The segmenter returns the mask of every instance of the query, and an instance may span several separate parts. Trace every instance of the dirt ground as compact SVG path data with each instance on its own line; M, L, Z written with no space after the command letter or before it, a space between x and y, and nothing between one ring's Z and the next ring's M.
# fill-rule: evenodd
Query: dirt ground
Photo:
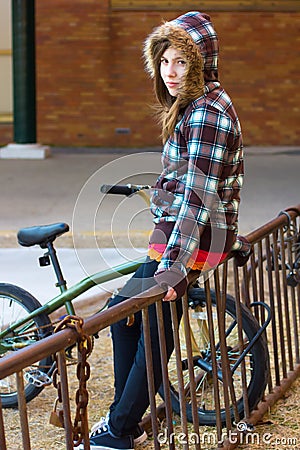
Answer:
M253 441L248 440L245 444L237 447L241 449L284 450L300 450L300 413L299 409L300 399L300 380L299 378L292 388L264 418L263 422L256 426L252 437ZM111 342L108 328L100 332L100 337L96 340L93 352L89 359L91 374L88 384L89 396L89 427L106 413L113 396L113 387ZM30 424L31 450L65 450L64 437L64 430L49 424L49 419L56 396L55 388L51 386L45 388L40 395L27 405ZM7 450L19 450L23 448L18 411L5 409L4 417L7 445ZM68 368L70 381L69 388L73 418L75 409L74 397L78 384L74 365ZM212 437L215 433L215 428L202 427L203 439L201 450L210 450L217 447L212 444ZM149 450L154 448L154 444L150 437L138 450ZM180 423L179 418L174 415L174 431ZM160 423L163 432L166 424ZM183 447L179 442L175 449ZM161 447L167 450L166 444Z

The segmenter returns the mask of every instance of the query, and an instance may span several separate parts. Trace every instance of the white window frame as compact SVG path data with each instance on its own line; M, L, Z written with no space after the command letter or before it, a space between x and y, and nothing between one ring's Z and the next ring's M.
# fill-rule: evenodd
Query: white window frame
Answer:
M12 24L11 15L11 0L1 0L0 3L0 122L12 122L13 104L13 94L12 71L12 39L11 22Z

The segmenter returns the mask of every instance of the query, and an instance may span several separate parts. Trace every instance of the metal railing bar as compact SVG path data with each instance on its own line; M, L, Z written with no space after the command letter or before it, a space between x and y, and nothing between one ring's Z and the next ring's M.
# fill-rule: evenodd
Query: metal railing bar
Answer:
M291 298L292 319L293 325L293 339L295 347L295 358L296 356L295 362L298 363L300 362L299 345L299 337L300 331L299 327L300 319L299 321L300 315L300 307L297 312L296 295L297 287L291 286L289 290ZM288 240L288 262L291 269L293 265L292 254L292 246L293 244L291 240ZM297 228L296 219L293 219L293 225L296 230Z
M260 240L268 235L272 234L274 232L281 226L287 224L288 220L286 215L280 215L258 228L251 232L247 234L247 239L253 244L257 243ZM285 210L289 215L292 219L299 215L300 215L300 204L296 205L297 206L286 208Z
M297 289L297 298L298 314L298 318L300 318L300 284L298 284ZM298 351L297 359L297 363L300 363L300 356ZM300 333L298 333L297 338L299 338L299 335ZM299 326L299 321L298 324Z
M18 406L22 436L23 450L31 450L30 439L28 420L26 402L24 390L24 385L23 370L16 372L16 381L18 396Z
M239 346L239 354L242 355L244 348L243 340L242 325L242 320L241 305L240 303L241 299L239 285L239 272L236 263L234 263L234 269L235 291L236 313L238 330ZM249 418L249 406L247 389L246 370L245 360L243 359L241 362L241 368L242 388L243 394L244 414L245 418Z
M216 418L217 436L218 442L222 442L222 424L220 406L220 395L219 390L218 371L216 354L214 330L213 325L212 304L209 277L205 282L205 289L207 310L208 322L210 341L212 368L214 395Z
M271 246L270 237L266 236L265 240L266 246L266 256L267 264L268 272L267 270L270 305L272 312L271 331L272 329L272 343L274 358L275 383L277 386L280 382L279 364L278 357L278 345L276 329L277 320L275 312L275 300L273 280L272 267L273 262L272 261ZM269 383L269 391L271 391L273 386L272 377L270 372Z
M263 243L262 241L263 240L259 241L257 245L258 251L258 267L259 275L258 273L259 293L259 301L264 303L265 299L265 294L264 290L265 284L264 280L263 267L264 258L263 255ZM258 323L264 323L265 321L265 310L264 308L260 308L261 315L261 322Z
M60 381L59 381L61 388L61 395L63 407L63 414L65 434L66 450L73 450L74 447L73 442L73 432L71 420L70 400L69 395L68 383L66 363L65 352L61 351L57 353L58 370ZM88 432L84 440L86 443L86 437L88 437ZM89 442L87 439L87 445Z
M300 333L299 328L299 324L300 312L297 313L296 299L295 290L297 290L293 287L292 286L290 290L291 296L292 316L293 326L293 338L295 346L295 361L296 363L300 363L299 344L299 335Z
M188 298L186 293L182 296L183 318L184 330L186 349L188 365L189 381L191 401L192 413L192 417L193 425L195 433L199 433L198 414L198 408L196 396L196 385L194 371L194 366L192 346L190 330L189 312L188 303ZM195 448L199 450L201 449L200 442L195 442Z
M170 391L169 387L168 368L167 354L166 350L165 327L163 317L162 306L162 302L157 302L155 306L156 306L157 323L159 340L161 362L162 378L164 393L165 406L167 427L168 432L168 436L173 436L173 430L172 409ZM169 448L175 450L175 442L171 439L169 439Z
M225 337L225 308L226 296L224 299L224 295L225 291L221 292L219 276L219 271L218 266L214 272L214 279L216 296L217 310L217 317L219 337L220 348L221 356L221 363L223 382L223 390L225 410L226 424L227 431L231 429L231 424L230 405L228 387L229 389L229 379L228 368L230 367L228 357L227 349L225 339L222 337Z
M183 432L185 436L188 436L187 416L186 409L186 404L183 373L182 366L181 348L180 344L179 329L178 317L177 312L176 305L173 301L170 304L173 328L174 350L176 362L176 371L177 375L178 389L180 405L180 415L182 432ZM197 431L199 436L199 426Z
M0 399L0 438L1 450L7 450L6 444L5 431L3 417L2 407L1 396Z
M250 259L251 275L251 284L253 299L254 302L257 302L258 300L257 279L256 270L257 262L256 264L255 253L255 249L252 254ZM258 308L254 308L254 314L258 322L259 322L259 319ZM249 307L250 307L250 305L246 305Z
M151 421L154 442L154 446L155 450L160 450L160 444L158 438L158 425L156 404L155 397L155 391L153 375L153 363L151 347L150 327L149 320L149 315L148 308L143 308L142 313L143 331L144 335L145 349L146 365L148 385L149 396L150 408L150 417L148 417ZM145 421L148 419L146 418Z
M264 263L267 259L267 253L266 249L269 244L266 238L261 240L259 247L259 256L261 263L261 271L260 269L262 280L260 286L261 291L261 295L262 301L270 307L268 300L268 294L265 299L265 289L267 289L268 284L269 280L265 280L264 274L267 270L267 266L264 268ZM268 384L267 388L270 392L272 388L272 381L271 370L269 370L268 379ZM265 308L261 308L263 309L261 316L264 323L266 319L265 316ZM268 339L267 328L264 333L265 338L268 343ZM268 351L268 356L269 368L271 368L270 359L270 355ZM271 322L273 317L273 313L271 309ZM264 396L267 395L265 391Z
M282 265L281 271L282 277L283 304L284 304L285 328L285 333L287 344L287 350L289 366L289 370L293 370L293 354L291 338L291 334L290 315L287 286L287 282L286 257L286 246L284 236L284 230L280 227L280 249Z
M282 368L282 374L285 379L287 372L286 355L284 339L283 315L282 308L281 286L279 272L279 249L277 244L278 236L278 231L272 233L273 241L273 253L274 257L273 259L274 263L275 281L276 291L277 309L279 335L280 351L280 356Z
M225 369L227 373L227 378L229 386L229 391L234 411L235 422L239 420L239 417L235 392L233 384L233 377L234 375L231 369L228 353L226 345L226 340L227 338L225 330L225 319L226 301L227 295L228 273L228 261L227 259L223 265L222 264L223 269L222 286L222 292L221 296L224 313L222 323L223 321L224 333L224 340L225 350L226 364ZM227 429L231 429L231 419L230 421L229 428ZM235 265L235 261L231 262ZM222 335L221 333L220 331L220 335Z
M247 267L247 265L244 265L242 269L243 269L243 287L242 296L243 302L249 309L250 307L250 303L251 303L250 299L249 284L250 284L249 281L250 276L249 271ZM250 269L251 271L251 267L250 265Z

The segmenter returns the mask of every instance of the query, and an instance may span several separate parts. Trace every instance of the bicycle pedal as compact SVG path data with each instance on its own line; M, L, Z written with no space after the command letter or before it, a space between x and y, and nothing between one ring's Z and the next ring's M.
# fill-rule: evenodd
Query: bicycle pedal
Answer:
M52 379L44 372L38 369L34 369L29 371L25 373L24 378L27 382L37 387L41 387L46 386L52 384Z

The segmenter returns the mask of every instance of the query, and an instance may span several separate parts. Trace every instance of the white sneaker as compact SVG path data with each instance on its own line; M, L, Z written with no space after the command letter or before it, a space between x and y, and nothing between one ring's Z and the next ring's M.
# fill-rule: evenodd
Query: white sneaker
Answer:
M131 435L119 437L114 435L111 431L108 425L98 429L91 433L89 440L89 446L90 450L134 450L134 443L133 436ZM72 450L84 450L84 441L79 446Z
M109 412L107 412L106 417L102 416L99 421L94 424L91 429L91 433L92 433L98 429L103 427L104 426L108 424L109 416Z
M134 445L137 445L143 443L147 438L147 434L143 428L142 428L139 424L133 434L134 441ZM91 433L95 432L97 429L102 428L102 427L107 425L109 420L109 411L104 418L104 416L102 416L98 422L93 425L91 429Z

